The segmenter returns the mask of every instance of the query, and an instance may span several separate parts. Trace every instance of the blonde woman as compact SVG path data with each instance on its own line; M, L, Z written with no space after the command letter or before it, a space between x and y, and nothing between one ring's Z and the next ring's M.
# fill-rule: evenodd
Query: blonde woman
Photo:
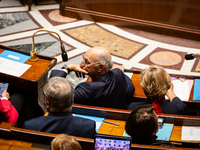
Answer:
M135 102L131 103L128 107L129 110L133 110L134 109L138 106L148 104L153 104L154 106L154 111L157 113L177 114L186 114L186 105L174 94L173 89L173 85L171 82L171 78L164 68L160 67L161 66L152 65L141 73L141 76L140 83L147 98L145 101ZM169 102L165 100L165 96L166 94L169 98Z
M66 134L59 134L52 140L51 145L51 150L82 150L82 149L78 141L73 137Z

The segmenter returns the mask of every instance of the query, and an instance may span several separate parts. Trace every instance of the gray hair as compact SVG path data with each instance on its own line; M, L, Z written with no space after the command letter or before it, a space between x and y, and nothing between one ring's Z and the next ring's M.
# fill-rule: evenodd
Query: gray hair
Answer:
M105 65L105 70L108 71L112 68L113 64L113 63L110 57L106 55L102 54L99 54L97 60L97 62L101 63Z
M49 81L44 87L44 93L46 97L47 101L48 99L50 103L50 107L61 110L63 110L72 106L73 105L74 97L74 88L71 82L65 78L59 77L52 77Z

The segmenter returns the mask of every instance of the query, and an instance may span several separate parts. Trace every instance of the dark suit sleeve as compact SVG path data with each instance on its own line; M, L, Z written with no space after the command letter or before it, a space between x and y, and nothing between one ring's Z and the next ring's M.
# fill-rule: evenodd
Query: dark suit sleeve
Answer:
M61 77L65 78L67 75L67 73L65 71L61 70L52 70L50 74L50 77L48 78L57 77L55 76L60 77Z
M83 82L79 84L78 84L75 89L74 92L74 102L77 103L82 104L86 104L86 105L91 103L92 99L92 97L90 95L92 92L93 94L92 89L89 82Z
M132 98L134 94L135 90L135 88L133 84L131 79L126 75L125 74L125 78L127 87L126 94L126 98Z
M83 127L84 131L83 129L82 131L86 132L82 134L86 136L83 136L89 138L94 138L96 134L96 125L95 121L87 119L86 122L87 122Z
M175 114L179 114L184 115L187 113L187 107L185 103L181 101L178 97L176 97L172 99L172 103L174 104L174 108L177 113Z

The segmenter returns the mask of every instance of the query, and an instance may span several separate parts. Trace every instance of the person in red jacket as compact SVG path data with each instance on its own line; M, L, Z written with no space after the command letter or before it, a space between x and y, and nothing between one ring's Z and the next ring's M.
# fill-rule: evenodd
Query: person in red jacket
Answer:
M29 105L27 105L27 103L24 98L21 94L17 93L12 94L11 97L7 91L5 91L2 93L2 97L0 99L0 122L6 122L14 124L18 123L18 127L22 126L24 121L29 119L33 118L33 115L32 110L31 110Z
M8 92L6 91L4 91L2 95L2 97L0 101L0 122L7 122L15 124L17 121L19 115L16 109L11 103L9 100L10 97Z

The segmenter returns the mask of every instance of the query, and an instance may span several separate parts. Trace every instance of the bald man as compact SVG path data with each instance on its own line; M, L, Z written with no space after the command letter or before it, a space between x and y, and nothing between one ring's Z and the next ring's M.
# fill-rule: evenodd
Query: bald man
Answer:
M113 65L110 54L108 50L102 47L92 47L83 55L83 59L80 64L69 64L62 67L65 71L61 70L52 70L50 77L56 76L65 77L72 71L76 72L77 77L82 77L86 74L90 76L93 82L83 82L77 85L74 92L74 102L76 103L90 105L94 106L107 107L112 108L125 109L125 104L128 99L131 99L134 93L135 89L130 78L123 73L124 67L116 65Z

